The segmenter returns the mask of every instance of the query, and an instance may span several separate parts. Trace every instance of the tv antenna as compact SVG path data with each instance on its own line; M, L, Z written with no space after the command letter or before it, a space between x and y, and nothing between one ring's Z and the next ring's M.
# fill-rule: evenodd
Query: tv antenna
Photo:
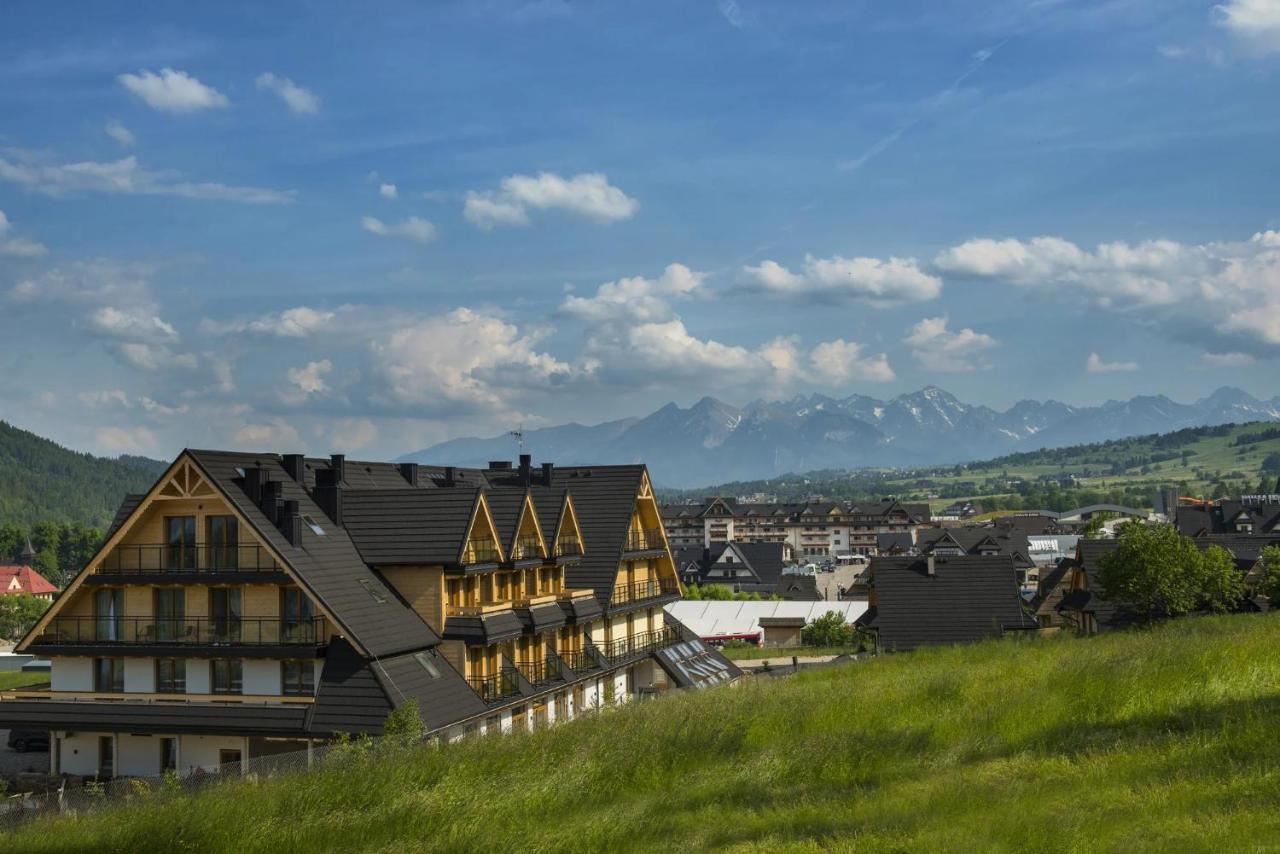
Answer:
M523 452L524 444L524 435L523 426L522 422L516 430L509 431L509 435L516 440L520 452Z

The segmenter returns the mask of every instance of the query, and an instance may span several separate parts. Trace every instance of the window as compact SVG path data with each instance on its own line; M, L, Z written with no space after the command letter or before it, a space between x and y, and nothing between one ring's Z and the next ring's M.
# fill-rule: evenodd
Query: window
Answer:
M94 605L95 609L95 639L99 641L123 641L124 616L124 591L120 588L104 588L95 591Z
M155 681L157 693L185 693L186 689L185 674L185 659L170 659L157 659L155 663L156 671Z
M212 693L217 694L241 694L243 690L242 661L234 659L216 659L211 661Z
M160 758L159 765L161 773L173 771L176 771L178 766L178 757L177 738L165 737L159 740L159 748Z
M192 516L181 516L179 517L166 517L166 569L196 569L196 518Z
M377 604L384 604L388 601L385 595L376 590L368 579L360 579L359 582L362 587Z
M210 567L217 569L237 569L239 564L238 521L234 516L212 516L207 519L207 541Z
M281 663L282 669L282 693L287 696L310 696L314 694L314 660L286 660Z
M241 632L242 592L239 587L216 587L210 589L210 615L212 640L224 643L239 641Z
M310 599L298 587L287 587L282 589L280 595L281 599L280 610L281 615L283 640L287 642L314 642L314 606Z
M318 524L314 517L308 514L304 514L302 517L306 525L318 536L326 536L326 532L322 526Z
M95 692L104 693L113 693L124 692L124 658L99 658L95 660L94 674Z
M114 748L114 736L100 736L98 740L98 779L111 779L115 773Z
M422 651L414 654L414 658L427 672L433 680L440 677L440 671L434 659L434 654L424 651Z
M186 632L185 615L185 590L180 588L155 588L153 592L154 634L156 640L163 641L182 640Z

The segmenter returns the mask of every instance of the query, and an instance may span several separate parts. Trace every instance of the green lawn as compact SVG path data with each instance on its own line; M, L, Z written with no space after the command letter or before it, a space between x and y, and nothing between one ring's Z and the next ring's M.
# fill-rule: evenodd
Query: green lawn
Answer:
M720 650L730 660L740 661L765 660L775 661L781 664L789 664L791 656L806 657L835 656L847 654L852 655L857 653L858 649L847 647L807 647L785 648L732 647Z
M11 690L48 684L50 677L49 673L26 673L20 671L16 672L0 672L0 690Z
M231 784L195 796L169 797L106 814L71 817L30 825L3 847L15 851L581 851L624 850L855 851L1260 851L1280 844L1280 615L1181 620L1158 629L1089 639L1060 638L1001 642L899 655L699 693L687 693L586 718L539 733L350 759L295 778Z

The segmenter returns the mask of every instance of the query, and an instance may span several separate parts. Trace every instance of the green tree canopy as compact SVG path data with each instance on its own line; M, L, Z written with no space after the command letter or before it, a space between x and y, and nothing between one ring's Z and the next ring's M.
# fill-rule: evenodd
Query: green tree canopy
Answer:
M847 623L844 615L837 611L830 611L822 616L814 619L802 628L802 642L805 646L822 647L839 647L852 645L856 634L854 628Z
M1100 559L1098 577L1104 596L1112 601L1132 607L1136 612L1149 618L1177 616L1198 609L1220 612L1233 608L1244 595L1243 580L1229 552L1216 546L1202 553L1191 539L1181 536L1171 524L1126 524L1120 531L1117 548Z

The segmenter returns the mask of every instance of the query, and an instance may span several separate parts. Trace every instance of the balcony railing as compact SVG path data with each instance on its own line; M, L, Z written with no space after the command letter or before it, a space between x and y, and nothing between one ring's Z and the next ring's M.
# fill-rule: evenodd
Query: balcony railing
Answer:
M510 600L497 600L493 601L481 601L468 605L460 605L446 604L446 616L479 616L510 609L514 607L514 602Z
M679 642L681 637L672 629L665 627L658 630L640 633L630 637L605 643L595 647L600 655L613 666L629 659L650 654Z
M485 703L496 703L508 697L517 696L519 691L516 669L504 664L495 675L479 677L473 676L466 680Z
M113 574L254 572L279 571L279 565L264 547L257 545L195 545L133 544L118 546L105 556L98 568L98 573Z
M517 660L516 666L525 679L536 688L555 680L563 678L560 659L555 653L548 653L547 655L539 658Z
M522 535L517 538L512 554L512 560L518 560L533 559L542 558L541 545L536 535Z
M54 617L34 640L34 644L96 645L100 644L220 646L250 645L315 646L323 641L323 618L296 620L273 618L170 618L122 617Z
M610 603L616 605L646 600L678 592L674 583L664 580L650 579L636 582L615 585L611 596Z
M631 530L627 535L626 550L630 552L655 550L664 549L664 540L660 529Z
M599 662L587 649L582 650L567 650L557 654L562 664L571 671L578 673L585 672L600 667Z
M577 536L572 534L563 534L556 540L555 552L555 556L562 557L579 556L583 554L581 542Z
M463 563L468 565L475 564L494 563L499 561L500 556L494 541L487 539L469 541L464 551L463 558Z

